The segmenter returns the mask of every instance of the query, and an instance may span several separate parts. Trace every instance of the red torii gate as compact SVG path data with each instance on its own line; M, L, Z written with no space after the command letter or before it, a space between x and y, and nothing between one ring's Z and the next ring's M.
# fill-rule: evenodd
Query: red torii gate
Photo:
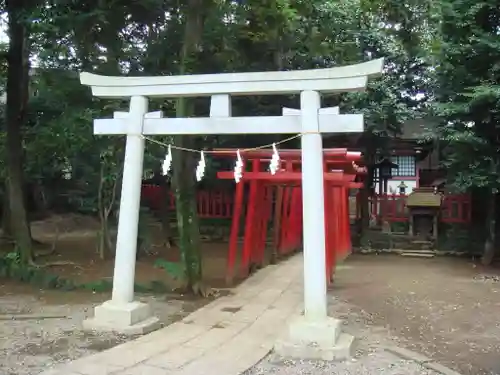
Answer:
M268 223L271 218L273 198L272 188L276 187L274 215L274 247L277 254L285 255L299 248L302 240L302 226L301 157L300 150L280 150L281 170L272 176L267 170L269 161L272 155L272 150L252 150L241 153L244 163L251 166L251 170L247 172L244 170L241 182L236 185L226 273L226 282L231 285L234 275L234 268L237 254L240 219L243 207L244 184L249 181L249 187L242 255L240 263L240 277L248 276L250 263L263 265ZM350 226L348 192L350 188L360 188L363 184L354 182L356 176L366 171L355 163L361 159L361 152L350 152L345 149L324 149L324 155L326 257L326 275L328 282L331 282L336 259L346 257L351 250ZM217 149L210 153L216 156L236 156L237 149ZM230 171L217 172L218 179L234 179L234 173Z

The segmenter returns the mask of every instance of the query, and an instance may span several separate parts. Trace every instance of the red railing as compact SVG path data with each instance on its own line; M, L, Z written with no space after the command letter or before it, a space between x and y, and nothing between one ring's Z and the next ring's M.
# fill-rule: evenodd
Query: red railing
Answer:
M467 223L471 221L471 200L470 195L464 194L460 195L446 195L443 202L442 206L441 215L441 219L443 222L454 223Z
M198 212L201 218L207 218L228 219L232 218L233 212L234 193L223 191L198 191L197 198ZM384 219L390 222L404 222L408 221L408 210L406 206L406 196L402 195L389 194L381 195L378 194L370 198L369 202L372 219L378 219L383 211L384 213ZM448 194L444 196L441 212L441 221L447 223L466 223L470 222L471 214L471 205L470 196L466 194ZM163 202L165 198L161 187L154 185L143 185L142 190L142 196L147 205L154 209L158 209ZM169 209L175 209L175 198L172 192L168 192L169 205ZM358 215L360 210L356 210Z
M375 195L369 199L371 217L377 219L383 214L385 220L393 222L399 222L408 220L408 212L406 206L406 195L384 194L382 195Z
M201 218L215 218L219 219L232 217L233 197L234 193L222 191L199 191L197 194L197 201L198 213ZM142 186L142 198L146 205L147 205L153 209L159 209L166 198L162 188L156 185L145 185ZM175 198L173 192L168 191L167 196L169 200L169 209L175 209Z
M384 219L390 222L403 222L408 221L408 210L406 206L406 200L407 196L403 195L388 194L378 195L378 194L370 198L369 202L371 215L373 219L379 219L382 213L384 213ZM442 222L449 223L466 223L470 222L471 216L471 206L470 196L466 194L446 194L443 200L440 218Z

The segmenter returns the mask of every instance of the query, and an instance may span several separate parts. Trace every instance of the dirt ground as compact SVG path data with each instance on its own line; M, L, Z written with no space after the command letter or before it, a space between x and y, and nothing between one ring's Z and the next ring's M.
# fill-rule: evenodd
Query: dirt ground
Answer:
M61 216L56 216L43 221L33 222L32 227L32 236L45 245L45 251L52 246L58 226L59 234L55 249L57 254L40 259L40 262L69 262L75 265L56 266L52 268L51 272L61 276L81 283L102 280L112 280L114 261L114 254L104 261L99 258L97 250L97 232L100 226L95 219L72 214ZM136 283L147 284L153 281L160 281L168 287L175 288L180 285L163 270L154 266L155 260L162 259L172 262L180 262L180 253L177 247L167 248L164 244L160 223L156 223L150 226L151 243L147 253L140 253L136 266ZM204 278L211 287L221 288L225 287L225 281L226 261L228 246L227 242L203 242L202 251Z
M402 346L424 354L465 375L483 375L500 374L500 325L498 315L500 308L500 271L493 269L484 269L473 264L472 260L440 257L431 259L407 258L396 255L359 255L351 257L339 268L335 284L330 292L333 301L331 305L332 314L349 322L349 326L359 326L360 321L364 324L386 330Z
M110 298L109 293L96 293L81 291L40 290L34 286L24 285L6 280L0 280L0 375L36 375L52 364L78 358L92 353L110 348L133 338L109 333L101 334L92 334L82 331L81 322L93 313L93 307ZM40 258L38 262L70 262L73 264L47 268L48 272L82 283L103 280L112 280L114 260L110 259L103 261L99 259L96 246L98 224L94 219L75 215L66 215L32 223L32 235L39 243L37 251L46 251L51 248L58 226L59 234L54 255ZM137 295L137 299L150 303L156 316L166 325L183 317L207 303L209 299L196 298L173 292L167 292L160 295ZM136 282L145 285L153 281L160 281L171 290L180 284L163 270L154 266L155 261L160 258L174 262L179 261L179 253L177 248L168 249L158 240L151 248L151 254L142 254L136 264ZM227 244L221 243L203 243L203 266L207 284L212 287L224 286Z

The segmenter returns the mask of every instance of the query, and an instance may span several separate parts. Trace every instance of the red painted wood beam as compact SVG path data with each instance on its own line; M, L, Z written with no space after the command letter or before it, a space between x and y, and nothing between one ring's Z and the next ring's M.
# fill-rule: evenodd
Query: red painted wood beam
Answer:
M262 180L272 182L283 182L302 181L302 172L294 172L284 171L276 174L272 175L268 172L244 172L242 178L243 181ZM344 175L342 171L338 173L324 173L324 179L327 181L344 181ZM220 179L234 179L234 172L230 171L222 171L217 173L217 177Z
M330 165L337 165L339 164L352 165L353 161L356 165L360 165L355 161L347 160L344 158L336 158L334 159L326 159L325 158L324 163ZM291 158L287 159L281 159L282 162L290 162L294 164L301 164L301 159L299 158ZM271 161L271 157L266 157L264 158L259 158L257 159L262 163L268 163ZM245 160L256 160L257 158L245 158Z
M324 157L328 162L333 161L336 161L331 159L339 159L343 161L358 161L362 159L362 155L361 152L351 151L347 151L347 149L341 148L337 148L333 149L324 149ZM273 150L263 149L261 150L248 150L250 151L239 150L242 157L253 159L268 159L273 155ZM287 160L293 160L300 161L301 154L301 150L297 149L279 149L280 159ZM215 149L209 152L211 155L222 156L236 156L237 149Z
M331 160L325 162L326 168L333 170L342 170L346 173L353 174L366 174L368 170L364 167L358 166L355 162L351 162L343 160ZM300 160L282 160L282 170L293 171L302 165ZM259 170L263 166L267 169L267 163L269 163L271 159L260 159L257 165ZM257 159L248 159L253 162ZM300 168L294 171L300 172Z
M254 159L263 158L269 158L273 155L273 150L264 149L260 150L240 150L241 157ZM326 159L334 157L336 158L349 156L352 152L348 152L346 148L336 148L334 149L324 149L323 152L324 158ZM301 149L280 149L279 153L281 160L295 159L300 160L301 153ZM211 155L222 156L236 156L237 149L214 149L209 152Z
M283 171L273 175L268 172L244 172L242 176L242 181L261 180L271 182L296 182L302 180L302 172L297 172ZM351 189L358 189L363 187L363 183L359 182L353 182L356 176L352 174L346 174L341 171L337 172L330 172L324 173L324 177L325 181L336 182ZM234 180L234 172L230 171L220 171L216 173L218 179L229 180Z

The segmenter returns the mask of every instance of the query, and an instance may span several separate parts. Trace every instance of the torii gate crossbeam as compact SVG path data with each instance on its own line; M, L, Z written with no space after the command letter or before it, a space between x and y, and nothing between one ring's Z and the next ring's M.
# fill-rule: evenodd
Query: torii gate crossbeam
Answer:
M143 173L144 135L166 134L238 134L301 133L302 156L304 259L304 315L291 325L287 339L292 347L314 343L323 357L327 352L338 358L338 350L324 352L324 348L333 349L338 343L341 322L327 316L325 269L325 243L322 133L363 132L363 115L340 115L337 109L328 108L322 109L320 103L320 93L333 93L364 90L369 76L382 74L383 58L360 64L336 68L281 72L216 74L154 77L110 77L81 73L81 83L90 86L94 96L106 98L130 98L129 113L116 113L114 119L94 119L94 134L123 134L127 136L120 206L112 299L95 308L95 317L84 324L87 328L119 331L126 333L143 333L155 329L158 325L158 320L152 316L148 306L134 301L134 284L136 243L140 203L141 178ZM300 93L300 110L284 109L284 116L242 117L231 117L231 96L240 95L293 94ZM148 97L198 97L211 96L210 117L196 118L163 119L158 112L148 113ZM280 345L280 350L286 351L286 345Z

